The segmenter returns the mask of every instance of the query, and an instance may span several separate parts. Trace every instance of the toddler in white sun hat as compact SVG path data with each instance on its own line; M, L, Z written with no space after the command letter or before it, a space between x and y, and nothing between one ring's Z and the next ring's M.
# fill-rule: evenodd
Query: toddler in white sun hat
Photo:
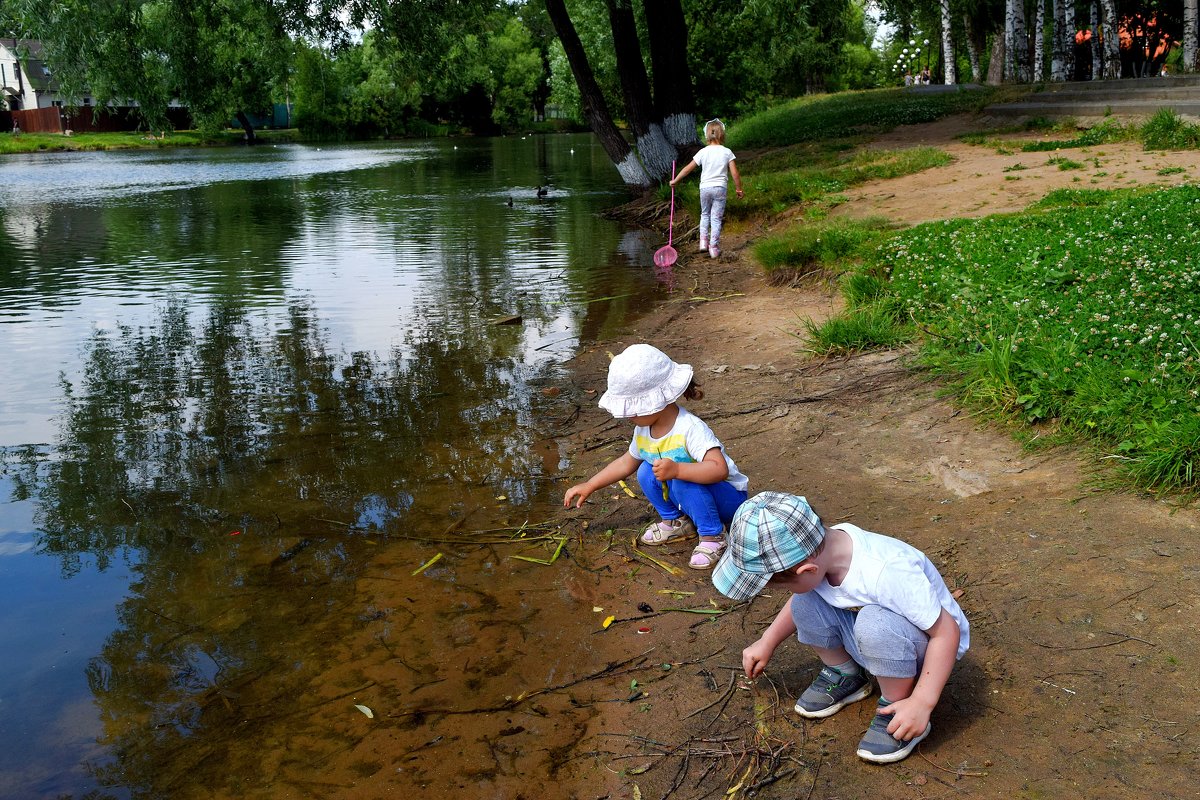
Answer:
M731 522L738 506L748 498L748 480L738 469L708 425L676 402L680 399L700 400L704 394L694 382L692 366L677 363L649 344L633 344L613 359L609 367L608 387L598 404L618 419L631 419L636 427L628 450L585 482L571 487L564 495L564 506L578 508L591 494L636 472L641 489L662 520L649 526L639 538L645 545L661 545L691 537L693 524L699 539L688 565L697 570L711 569L724 550L724 528Z

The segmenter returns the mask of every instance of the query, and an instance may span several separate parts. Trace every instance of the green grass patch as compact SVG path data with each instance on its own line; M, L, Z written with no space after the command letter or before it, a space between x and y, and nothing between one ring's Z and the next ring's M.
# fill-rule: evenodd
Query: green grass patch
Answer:
M866 150L847 157L840 151L827 151L818 158L815 153L810 166L774 172L761 172L757 161L753 175L746 175L744 200L728 205L727 215L735 218L782 211L795 205L807 205L825 201L848 188L867 181L899 177L950 163L952 159L948 154L935 148L920 147L901 150ZM696 183L685 184L685 199L699 201Z
M874 249L883 238L890 234L888 221L879 219L863 220L838 219L798 225L784 232L759 240L753 248L754 256L774 284L793 283L817 274L834 275L859 262Z
M1065 157L1052 157L1047 160L1047 165L1056 165L1060 171L1082 169L1086 166L1083 162L1076 161Z
M1111 142L1135 140L1139 134L1138 128L1123 126L1114 121L1107 120L1099 124L1084 130L1072 138L1068 139L1058 139L1024 143L1021 147L1022 152L1044 152L1065 149L1088 147Z
M843 314L819 324L807 319L803 321L805 336L810 350L820 355L829 355L855 352L883 347L893 347L911 341L915 329L910 325L903 324L896 316L893 304L882 302L876 302L856 307Z
M1163 108L1154 114L1141 128L1140 133L1145 150L1173 150L1196 149L1200 144L1200 126L1185 122L1173 109Z
M927 224L888 238L875 250L867 272L890 275L889 291L899 310L895 320L916 319L927 332L923 352L931 365L948 375L967 402L1040 426L1050 422L1065 436L1091 440L1141 489L1197 494L1196 469L1200 451L1200 228L1200 187L1187 186L1151 191L1061 190L1025 214ZM875 297L864 308L878 308L887 299Z
M852 92L806 97L786 102L743 120L730 128L728 144L732 149L787 146L802 142L886 131L901 125L933 121L952 114L979 110L995 98L998 90L987 87L977 89L929 93L917 93L900 88Z
M80 133L70 136L48 133L23 133L17 136L0 134L0 154L63 151L93 151L127 149L156 149L178 147L219 146L244 143L242 131L230 131L208 134L197 131L176 131L167 134L165 138L150 138L149 134L142 132ZM293 129L256 132L263 142L299 141L298 132Z

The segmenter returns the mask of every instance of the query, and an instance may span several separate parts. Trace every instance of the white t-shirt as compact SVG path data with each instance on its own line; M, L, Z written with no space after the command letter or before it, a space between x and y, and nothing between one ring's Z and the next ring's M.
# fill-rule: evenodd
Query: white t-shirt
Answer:
M903 541L868 531L850 523L841 523L831 526L849 534L853 543L853 554L848 572L839 586L831 586L826 580L813 589L833 607L852 608L870 605L878 605L902 615L922 631L929 631L944 608L955 620L961 629L956 658L961 658L969 646L969 624L959 605L950 594L943 578L925 554Z
M717 144L710 144L697 152L692 160L701 168L700 188L726 187L729 175L728 165L736 158L735 154L725 146Z
M725 460L728 470L726 481L739 491L746 491L749 479L741 473L731 458L726 454L723 446L706 423L686 410L683 406L679 406L679 413L671 430L664 436L656 439L651 434L649 426L636 426L628 451L636 460L652 462L662 458L667 458L678 463L699 463L710 449L719 448Z

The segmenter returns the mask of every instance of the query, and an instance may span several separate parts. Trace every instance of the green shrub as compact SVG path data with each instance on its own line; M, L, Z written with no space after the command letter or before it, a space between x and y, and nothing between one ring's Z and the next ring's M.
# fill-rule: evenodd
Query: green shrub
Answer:
M1162 108L1151 117L1142 127L1140 132L1144 148L1148 150L1173 150L1194 149L1200 146L1200 127L1186 122L1171 108Z

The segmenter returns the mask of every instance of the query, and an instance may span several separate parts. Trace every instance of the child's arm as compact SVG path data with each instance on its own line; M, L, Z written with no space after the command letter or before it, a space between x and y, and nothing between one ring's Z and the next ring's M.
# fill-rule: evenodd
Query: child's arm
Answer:
M736 189L736 193L739 198L744 196L741 178L735 161L730 161L728 165L730 173L734 181Z
M689 160L687 164L682 168L678 172L670 182L670 186L674 186L695 168L696 164L695 160Z
M898 739L908 741L924 732L929 721L930 714L937 703L955 663L960 636L959 626L952 616L943 608L938 619L927 632L930 636L921 672L910 696L881 709L879 713L895 715L888 727L888 732Z
M627 477L638 469L640 462L627 451L585 482L571 487L566 492L564 496L564 507L570 507L575 499L575 507L579 508L587 498L595 491Z
M791 612L789 597L774 620L759 640L744 649L742 662L745 673L749 678L755 678L762 673L777 647L797 632Z
M728 467L721 449L715 447L708 450L701 461L696 463L679 463L666 458L659 459L652 464L655 477L661 482L678 478L696 484L715 484L724 481L728 476Z

